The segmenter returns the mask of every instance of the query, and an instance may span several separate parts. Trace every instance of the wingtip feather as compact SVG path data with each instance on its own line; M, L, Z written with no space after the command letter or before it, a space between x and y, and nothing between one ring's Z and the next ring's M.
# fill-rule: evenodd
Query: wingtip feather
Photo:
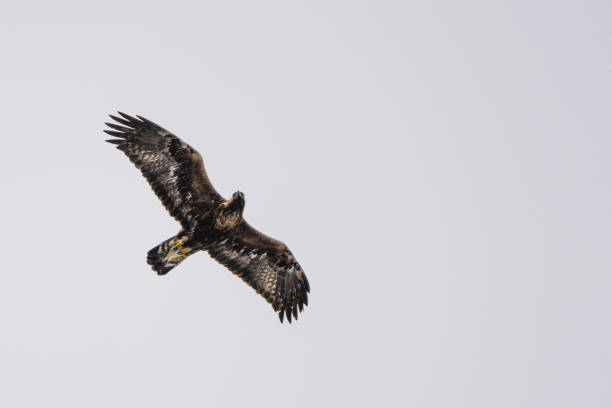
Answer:
M134 131L134 129L133 128L129 128L122 126L118 125L114 123L105 122L106 125L111 128L118 131L125 133L133 133Z
M142 123L137 119L131 116L120 111L117 112L117 113L127 120L136 124Z
M124 133L116 131L104 129L103 132L107 133L107 134L112 136L121 138L125 139L126 137L126 135Z
M113 119L113 120L126 126L128 126L132 128L134 127L134 125L133 123L121 118L111 114L111 115L108 116Z
M298 314L297 305L293 305L293 307L291 308L293 316L295 320L298 320Z
M136 115L137 118L141 120L141 121L150 125L154 127L155 128L162 129L162 127L148 119L142 116L138 115Z

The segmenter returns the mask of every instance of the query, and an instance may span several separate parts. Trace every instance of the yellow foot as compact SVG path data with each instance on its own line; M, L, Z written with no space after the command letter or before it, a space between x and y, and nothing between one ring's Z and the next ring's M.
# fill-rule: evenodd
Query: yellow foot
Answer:
M183 242L184 242L184 238L177 240L175 244L174 244L172 248L175 249L178 247L182 246Z
M190 248L183 248L182 245L185 241L185 237L176 241L163 259L164 262L171 262L184 257L182 256L190 252Z

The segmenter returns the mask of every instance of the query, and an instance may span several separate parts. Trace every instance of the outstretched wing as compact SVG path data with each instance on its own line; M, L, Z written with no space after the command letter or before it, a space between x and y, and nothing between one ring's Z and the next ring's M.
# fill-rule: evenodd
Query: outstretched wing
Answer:
M310 291L309 283L304 272L288 248L281 242L273 239L261 233L243 221L228 232L225 238L218 243L207 248L211 256L241 278L252 287L270 303L275 311L279 312L279 317L282 323L285 315L290 323L293 317L297 320L298 314L308 302L307 295Z
M141 116L137 119L120 112L121 117L109 116L118 123L106 123L112 130L103 130L108 134L117 138L106 141L117 145L117 149L123 151L142 173L154 191L171 215L185 228L191 224L192 219L223 200L211 184L206 173L201 156L196 150L168 131Z

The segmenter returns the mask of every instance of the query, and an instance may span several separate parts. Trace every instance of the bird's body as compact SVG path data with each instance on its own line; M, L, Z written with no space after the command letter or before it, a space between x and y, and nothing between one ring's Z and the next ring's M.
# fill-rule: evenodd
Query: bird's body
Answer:
M207 176L200 154L176 136L152 122L142 117L134 118L120 112L121 117L110 116L119 124L107 123L113 130L104 131L118 138L107 140L124 152L142 173L169 212L183 226L178 234L148 251L147 261L159 275L164 275L193 253L206 250L215 259L239 276L265 298L279 314L282 323L285 316L291 323L291 317L297 318L298 314L308 302L309 283L301 267L285 244L259 232L246 223L242 215L245 204L244 193L236 192L228 201L217 193Z

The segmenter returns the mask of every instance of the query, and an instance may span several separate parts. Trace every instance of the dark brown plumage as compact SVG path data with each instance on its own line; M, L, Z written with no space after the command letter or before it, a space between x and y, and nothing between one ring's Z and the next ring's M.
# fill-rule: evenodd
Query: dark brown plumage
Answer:
M117 138L106 140L125 153L146 178L155 193L169 212L181 225L182 229L177 235L163 242L148 252L147 261L158 274L164 275L190 255L201 250L206 251L216 260L240 277L266 299L279 314L281 322L286 318L290 323L308 303L309 284L305 274L289 249L283 243L265 235L250 226L242 217L245 201L242 192L235 192L230 200L225 200L213 187L206 173L200 154L173 134L141 116L133 117L119 112L120 117L109 115L118 123L106 123L112 130L103 130L108 134Z

